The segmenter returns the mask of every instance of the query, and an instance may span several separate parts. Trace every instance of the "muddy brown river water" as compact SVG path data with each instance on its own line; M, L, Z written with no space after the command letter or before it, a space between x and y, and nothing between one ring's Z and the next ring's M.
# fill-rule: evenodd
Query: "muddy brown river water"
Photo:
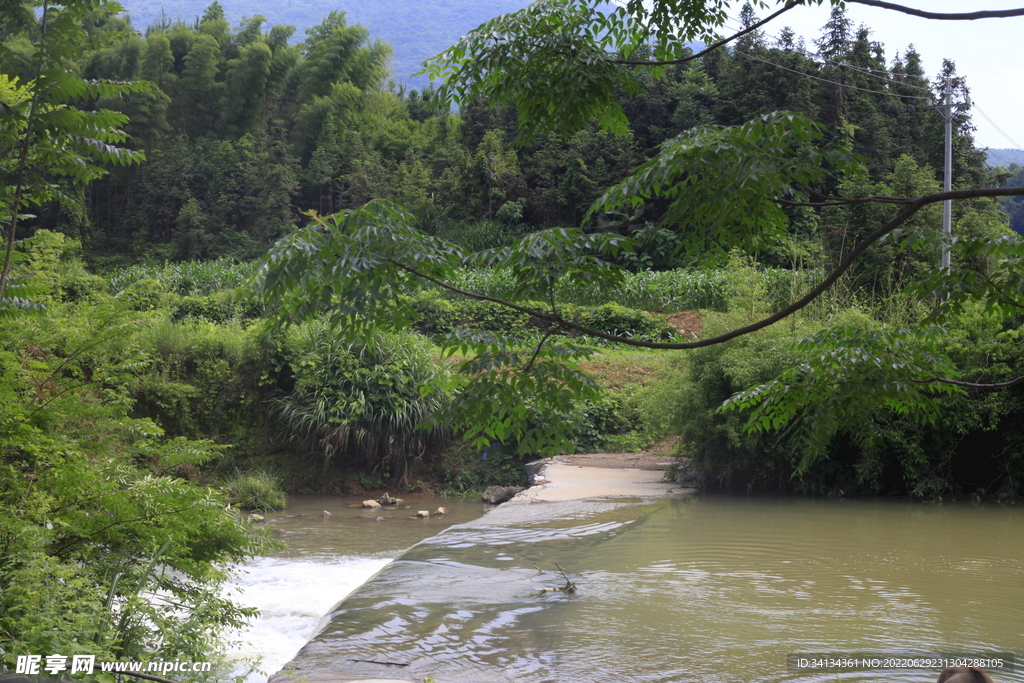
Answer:
M477 503L440 501L454 511L442 521L397 519L378 522L333 500L339 514L328 519L292 517L277 521L290 547L279 555L281 589L289 584L288 566L295 568L292 584L330 617L294 662L294 676L310 683L377 678L444 683L483 681L640 683L786 681L935 681L938 668L794 669L786 659L798 653L903 659L906 655L991 656L1024 655L1024 511L1013 507L912 503L904 501L826 501L701 497L682 500L576 503L533 503L475 519L483 508ZM336 607L331 570L345 565L360 583L383 566L383 570ZM539 591L565 584L554 563L568 570L578 589L574 595ZM1024 682L1024 673L1006 665L992 674L998 682ZM359 576L359 558L378 563ZM300 567L312 559L318 563L312 577ZM426 539L394 561L401 548ZM465 522L433 535L461 517Z

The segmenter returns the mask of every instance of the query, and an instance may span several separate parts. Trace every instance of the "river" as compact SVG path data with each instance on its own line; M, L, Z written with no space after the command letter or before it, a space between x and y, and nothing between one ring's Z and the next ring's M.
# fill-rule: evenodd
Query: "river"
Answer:
M262 658L260 669L247 675L246 683L261 683L291 659L313 634L324 613L415 543L437 534L449 526L479 517L488 506L476 501L418 495L405 495L405 504L395 509L373 510L360 507L361 497L290 496L286 510L265 514L267 523L284 546L250 562L229 586L229 595L240 603L260 609L261 615L250 627L230 637L236 644L228 654L233 659ZM444 516L410 519L419 510L433 511L442 506L449 510ZM240 663L234 673L243 674L247 667Z
M269 612L265 620L281 624L258 642L264 654L286 642L292 650L335 601L386 564L385 568L336 609L295 663L307 681L381 677L442 683L482 681L641 683L788 681L933 681L937 671L927 668L793 669L786 659L796 653L870 656L1024 654L1024 512L1013 507L877 501L710 497L582 506L554 503L521 505L516 516L493 514L471 522L481 505L471 503L438 523L448 525L461 513L467 521L425 541L389 564L406 541L410 545L435 529L404 518L375 523L362 511L353 520L293 518L278 522L292 547L253 566L251 590L268 591L289 608ZM579 589L572 595L538 590L565 585L557 562ZM1024 682L1024 672L990 669L998 682ZM299 611L308 629L297 627Z

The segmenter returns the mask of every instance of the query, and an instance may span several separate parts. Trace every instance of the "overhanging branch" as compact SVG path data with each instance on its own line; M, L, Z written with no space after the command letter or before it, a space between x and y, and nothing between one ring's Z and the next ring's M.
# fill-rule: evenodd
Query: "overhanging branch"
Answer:
M807 306L832 286L856 261L869 247L904 223L924 206L942 201L983 197L1024 196L1024 187L983 188L934 193L911 199L898 215L871 233L855 246L843 261L815 287L802 297L788 306L761 320L716 336L691 342L650 342L608 334L538 309L522 306L506 300L473 292L459 288L393 259L387 259L394 265L419 278L455 293L477 300L489 301L552 323L561 327L594 337L630 346L666 350L699 348L718 344L765 328L789 316Z
M781 199L776 199L776 203L786 206L827 207L832 206L844 206L865 203L911 204L914 199L879 196L871 196L869 197L848 199L838 198L830 198L824 201L818 202L804 202Z
M950 378L935 377L927 379L911 379L910 381L916 383L942 383L956 386L969 388L990 389L1006 388L1015 386L1024 383L1024 375L1004 382L994 383L979 383L948 379Z
M921 10L879 0L847 0L847 2L896 11L923 18L937 20L972 20L992 18L1004 18L1024 16L1024 8L980 11L963 13L940 13Z

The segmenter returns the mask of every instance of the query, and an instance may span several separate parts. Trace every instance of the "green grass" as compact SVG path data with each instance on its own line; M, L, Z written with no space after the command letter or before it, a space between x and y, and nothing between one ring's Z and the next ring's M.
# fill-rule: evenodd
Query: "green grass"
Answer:
M611 390L621 390L629 386L644 386L655 381L663 372L674 364L679 357L680 352L622 347L610 347L601 350L582 364L584 371L597 382L602 389Z

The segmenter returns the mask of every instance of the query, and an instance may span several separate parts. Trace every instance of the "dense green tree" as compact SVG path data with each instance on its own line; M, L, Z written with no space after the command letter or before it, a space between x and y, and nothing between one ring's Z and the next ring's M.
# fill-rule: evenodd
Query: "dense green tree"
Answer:
M262 42L251 42L241 47L239 58L229 61L226 79L225 95L219 108L222 128L231 136L238 136L248 132L253 132L263 121L263 112L272 58L272 52L269 46Z
M5 671L21 656L45 652L87 652L103 659L166 657L205 658L218 649L221 630L239 627L253 612L221 597L229 565L255 555L266 543L227 509L223 494L182 478L181 473L215 457L221 449L208 442L166 438L162 429L150 420L130 418L126 377L149 361L132 338L142 322L139 315L86 281L82 300L63 305L60 298L74 289L61 279L60 253L72 246L63 234L40 230L28 240L18 240L18 225L24 211L58 200L74 207L84 184L105 174L100 162L123 165L144 159L141 153L123 148L125 115L87 106L144 89L135 83L84 79L72 69L85 44L97 45L108 69L131 75L139 53L108 51L118 36L117 23L105 19L121 7L102 0L58 2L43 1L0 5L0 206L6 241L6 256L0 278L0 587L0 658ZM46 304L50 315L28 314Z
M307 30L307 39L304 45L304 59L297 71L298 97L301 102L310 102L313 98L328 96L334 83L349 82L361 91L380 85L385 75L382 63L390 52L389 48L378 41L369 44L369 32L359 25L348 26L343 12L334 11L319 25Z
M83 80L67 66L87 37L87 20L95 10L114 13L121 8L115 3L44 2L19 4L0 13L0 30L7 38L0 46L0 92L3 96L0 120L4 132L0 149L0 212L6 232L3 264L0 273L0 313L28 305L22 297L8 295L18 224L24 209L67 197L53 177L68 177L82 183L104 176L103 162L127 165L145 158L139 153L117 146L127 138L120 129L127 117L108 110L89 111L74 106L83 100L124 94L144 88L139 84ZM92 38L105 48L120 36L115 29Z

